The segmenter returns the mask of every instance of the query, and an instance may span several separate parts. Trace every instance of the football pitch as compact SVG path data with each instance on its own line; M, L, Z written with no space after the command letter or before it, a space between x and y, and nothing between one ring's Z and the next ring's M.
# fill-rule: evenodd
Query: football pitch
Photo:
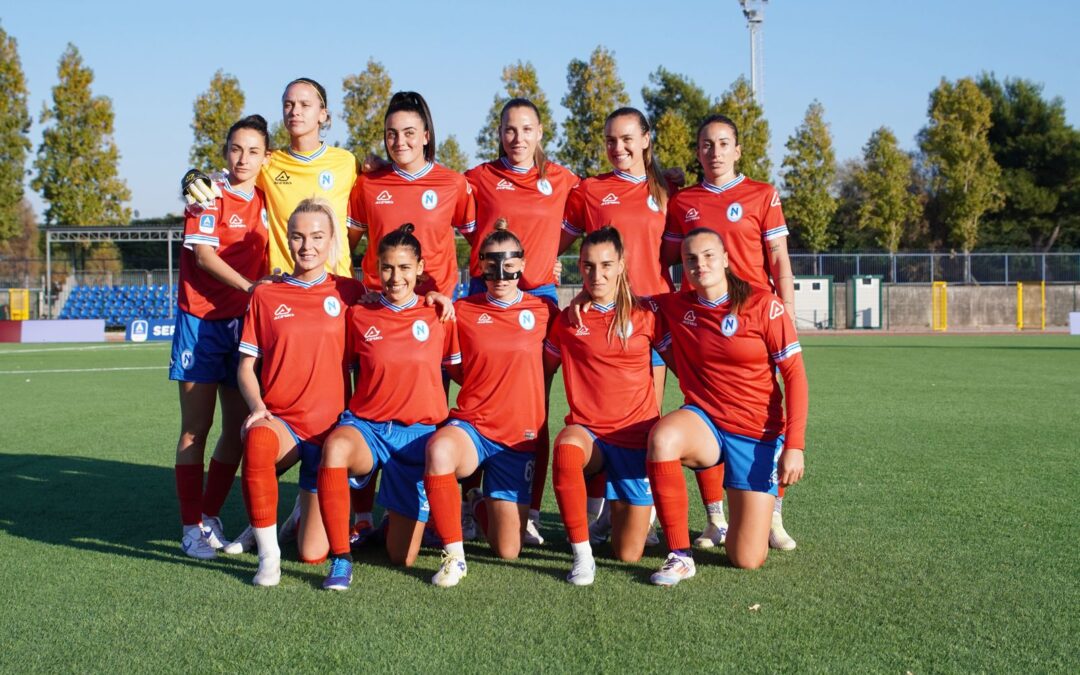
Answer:
M580 589L563 581L570 559L549 480L543 518L545 546L525 549L519 561L498 561L480 544L466 545L470 573L457 589L437 589L427 582L439 563L438 551L424 549L415 569L392 569L379 549L359 557L352 589L342 594L319 589L326 567L301 565L287 545L281 587L259 590L249 583L257 565L253 553L198 562L181 554L172 464L179 420L175 384L167 381L168 345L0 345L0 399L3 413L0 476L0 672L108 671L677 672L861 671L899 673L966 671L1080 671L1080 508L1076 497L1080 482L1080 338L1058 335L988 336L803 336L811 392L806 479L787 493L784 520L799 548L771 554L763 569L744 572L727 567L723 553L699 552L697 577L668 590L648 584L665 551L654 547L639 564L616 563L598 546L596 583ZM245 522L238 480L222 515L227 535L237 534ZM691 530L700 531L705 519L691 479ZM296 469L283 478L281 511L292 505ZM561 421L566 407L557 381L552 419ZM675 382L669 382L666 411L681 401Z

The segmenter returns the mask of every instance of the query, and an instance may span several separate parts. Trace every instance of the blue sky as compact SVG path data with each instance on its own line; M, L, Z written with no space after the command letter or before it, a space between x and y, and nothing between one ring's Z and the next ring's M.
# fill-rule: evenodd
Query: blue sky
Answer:
M245 4L122 2L42 2L9 3L0 13L0 25L18 40L21 60L29 81L35 152L42 133L37 120L55 82L57 62L68 41L76 44L95 74L94 93L111 97L116 115L116 139L122 156L120 171L132 190L132 205L144 218L177 211L176 185L187 164L193 101L219 67L237 76L246 94L248 110L276 119L283 84L302 74L326 85L335 119L327 141L344 140L344 123L340 120L341 81L374 57L388 68L396 89L416 89L430 101L440 138L453 132L472 156L477 134L499 85L502 66L520 59L533 62L558 118L565 114L558 102L565 93L567 62L586 57L600 43L613 50L634 105L641 106L641 88L658 65L687 75L716 97L740 74L749 75L749 36L737 0L646 2L393 2L249 3L250 11L227 9ZM992 71L999 77L1022 77L1044 84L1044 94L1063 98L1070 123L1080 125L1080 51L1074 36L1080 21L1080 3L1052 0L1035 3L963 0L854 1L848 0L771 0L767 6L764 38L766 110L772 129L771 154L777 167L790 137L812 99L823 103L840 160L856 156L874 128L887 124L909 150L925 120L928 95L943 76L950 79ZM38 214L44 210L39 195L30 195Z

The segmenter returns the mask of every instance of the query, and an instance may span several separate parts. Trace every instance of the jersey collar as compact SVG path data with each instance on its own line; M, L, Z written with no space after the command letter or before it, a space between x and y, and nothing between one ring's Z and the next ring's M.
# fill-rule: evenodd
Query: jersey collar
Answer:
M696 296L698 301L705 306L714 309L729 301L729 294L727 292L714 302L712 302L698 295Z
M300 280L288 274L284 275L283 281L285 283L303 288L310 288L323 283L327 277L327 273L324 271L322 275L314 281L306 282Z
M326 152L327 145L323 142L319 148L309 155L302 154L294 151L290 148L287 151L289 155L298 160L304 162L310 162L316 159Z
M523 297L523 291L519 290L517 296L512 300L508 302L497 299L489 293L486 294L486 298L489 303L503 309L510 307L521 302Z
M228 180L223 180L221 184L223 190L245 201L250 202L254 196L254 189L249 193L244 192L231 186Z
M647 175L637 177L625 172L619 170L615 170L614 175L619 178L633 184L639 184L647 181L648 177Z
M745 176L740 173L737 177L722 185L718 186L712 184L702 179L701 186L705 189L715 193L721 193L738 185L745 180Z
M503 166L507 169L515 173L522 174L526 174L534 167L519 167L510 162L507 157L501 156L499 159Z
M432 170L434 163L428 162L424 167L414 174L410 174L395 164L393 166L393 170L401 177L408 181L415 181L421 178L427 174Z
M408 301L402 305L396 305L387 300L383 295L378 296L381 305L395 312L400 312L413 307L418 303L418 296L414 295L411 300Z
M603 304L594 302L592 306L595 310L601 313L606 313L612 311L615 307L615 302L611 302L610 304Z

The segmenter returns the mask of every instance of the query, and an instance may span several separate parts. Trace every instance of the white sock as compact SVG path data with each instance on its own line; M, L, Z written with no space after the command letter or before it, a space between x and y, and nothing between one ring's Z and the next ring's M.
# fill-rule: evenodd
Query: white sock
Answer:
M587 539L583 542L577 543L570 543L573 555L575 561L591 559L593 555L590 543Z
M464 560L464 553L463 542L458 541L444 546L446 553L454 557Z
M252 527L257 547L259 558L280 558L280 549L277 537L277 528L275 524L270 526L258 528Z
M539 523L540 518L540 514L539 510L529 509L529 519L535 523Z
M782 507L783 498L777 497L775 501L774 512L778 514L781 513Z
M590 523L596 521L599 517L602 511L604 505L605 499L601 497L587 497L587 511Z
M706 509L708 521L718 526L726 525L726 520L724 514L722 501L715 501L707 504Z

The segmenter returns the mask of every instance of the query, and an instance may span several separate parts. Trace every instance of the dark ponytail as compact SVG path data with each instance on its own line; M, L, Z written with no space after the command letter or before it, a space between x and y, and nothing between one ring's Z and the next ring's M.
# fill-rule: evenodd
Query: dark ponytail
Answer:
M507 153L503 147L501 137L501 130L506 121L506 116L510 110L521 107L527 108L533 111L536 116L539 123L543 125L538 108L534 103L527 99L523 98L511 98L503 107L500 113L499 122L500 137L499 142L499 157L506 157ZM542 141L537 143L534 153L534 163L537 169L539 178L542 179L546 177L546 172L547 156L543 149Z
M223 149L223 154L227 158L232 137L235 132L242 129L249 129L261 134L263 138L266 151L272 151L270 135L268 131L268 124L265 118L258 114L254 114L243 118L234 123L228 131Z
M378 247L378 254L380 257L386 252L391 249L399 247L411 248L418 260L422 259L421 244L414 234L415 226L411 223L405 223L396 229L386 234L380 239Z
M647 118L641 111L631 107L622 107L609 114L605 121L605 127L613 120L619 117L628 116L635 117L643 134L650 137L650 145L643 150L643 157L650 196L652 197L660 211L666 213L668 197L668 191L663 176L663 169L653 151L652 129Z
M414 112L420 117L428 134L428 142L424 148L424 159L429 162L434 162L436 153L436 139L433 121L428 105L423 97L418 93L410 91L400 91L393 94L388 105L384 118L384 124L391 115L397 112ZM386 151L389 155L389 147Z

